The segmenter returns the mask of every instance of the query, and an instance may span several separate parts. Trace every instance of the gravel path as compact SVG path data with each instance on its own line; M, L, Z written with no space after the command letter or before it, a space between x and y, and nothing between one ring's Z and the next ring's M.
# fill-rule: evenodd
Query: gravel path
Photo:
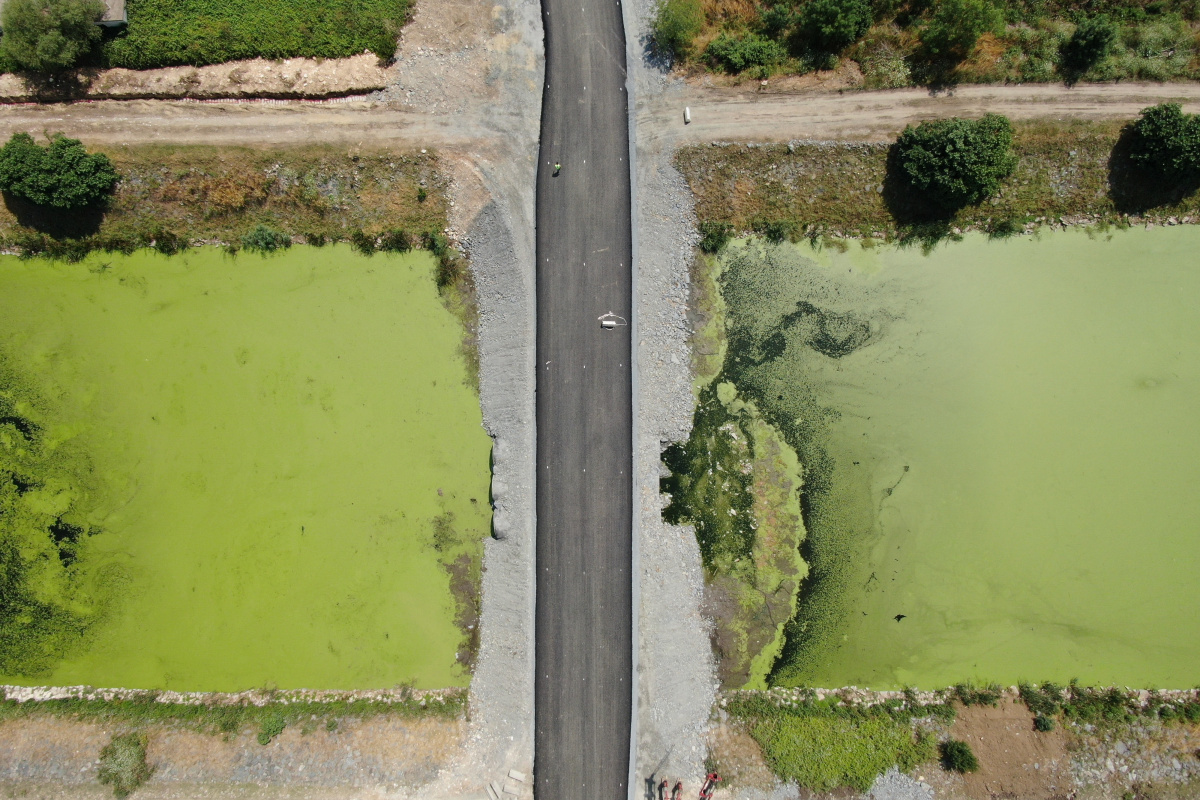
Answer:
M694 400L691 388L688 310L691 265L697 237L693 201L685 181L672 165L672 148L661 140L649 141L640 124L636 127L635 226L636 358L636 443L639 602L638 693L634 797L655 797L651 787L663 778L684 781L685 796L695 795L704 776L705 736L717 686L709 638L710 624L700 612L704 586L699 550L692 528L665 525L660 514L663 504L659 488L661 450L669 443L685 439L690 431ZM632 116L647 107L668 107L679 86L645 56L646 31L654 3L649 0L639 0L624 5L631 77Z

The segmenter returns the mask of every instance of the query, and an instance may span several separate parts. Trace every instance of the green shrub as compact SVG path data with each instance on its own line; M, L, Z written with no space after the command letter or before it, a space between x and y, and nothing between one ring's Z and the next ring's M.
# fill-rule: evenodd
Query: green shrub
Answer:
M752 224L752 229L773 244L778 244L794 238L796 231L796 226L793 221L781 219L770 219L768 220L755 220Z
M1069 39L1062 43L1060 50L1060 64L1066 71L1082 74L1099 63L1110 53L1117 37L1117 27L1103 14L1083 20L1076 28Z
M766 36L773 39L781 39L789 29L797 23L798 16L795 10L786 2L780 2L768 7L762 14L759 21L761 32Z
M423 187L418 187L417 194L417 198L418 202L426 202L428 195L426 188L422 186Z
M1132 126L1129 158L1136 166L1170 180L1190 179L1200 174L1200 117L1184 113L1179 103L1164 103L1143 110L1140 117Z
M276 737L281 734L286 727L287 721L283 714L278 712L273 712L265 715L259 720L260 727L260 731L257 736L257 740L260 745L266 746Z
M319 247L325 246L328 242L328 237L323 232L312 232L304 234L305 243L310 246Z
M106 9L103 0L7 0L0 15L0 27L4 31L0 42L0 54L11 67L45 73L59 71L74 66L98 44L101 38L101 31L97 24Z
M662 0L658 7L655 19L652 25L652 36L655 47L661 52L676 59L682 59L690 55L693 41L700 32L704 23L704 15L701 0Z
M920 34L920 40L928 56L941 60L961 60L969 56L981 34L997 31L1001 27L1003 20L999 10L986 0L944 0L938 4L931 18Z
M752 68L770 68L776 66L786 59L787 55L782 45L775 41L753 33L744 34L737 37L722 33L707 46L705 56L713 65L731 74L736 74Z
M260 223L241 238L242 247L248 250L255 251L265 254L278 250L290 248L292 242L290 236Z
M1024 683L1019 684L1018 689L1020 697L1028 709L1033 713L1039 716L1051 717L1059 712L1063 699L1062 688L1051 682L1045 682L1040 686Z
M964 206L977 203L996 192L1001 179L1010 174L1016 166L1016 157L1011 153L1012 127L1007 118L992 113L977 121L955 118L924 122L915 127L907 126L894 147L894 165L901 173L898 177L917 191L916 199L932 210L950 214Z
M412 245L410 238L406 232L402 230L389 230L384 233L381 238L378 247L379 250L387 252L407 252L411 249Z
M126 32L105 43L103 52L109 65L138 69L186 64L199 65L259 57L275 59L297 57L343 58L370 50L386 61L394 55L397 35L408 18L408 0L325 0L317 4L304 0L139 0L128 4L129 25Z
M124 798L137 789L151 777L152 770L146 762L147 737L141 733L129 733L115 736L101 751L99 760L98 775L101 784L112 785L116 798Z
M969 682L957 684L954 688L955 697L965 706L984 705L996 707L1002 694L1002 688L995 684L989 684L983 687L978 687Z
M103 154L88 154L80 141L57 134L50 139L46 147L39 146L28 133L16 133L0 150L0 190L40 206L63 210L71 210L101 205L107 201L118 181L118 176L110 160Z
M751 733L762 748L768 763L778 777L815 791L828 791L841 787L849 787L861 791L868 790L878 775L895 766L906 771L935 756L934 739L927 734L915 735L909 726L884 717L794 716L779 714L755 725Z
M872 19L871 9L866 0L810 0L802 9L799 22L799 32L806 43L814 49L831 53L838 53L861 38L869 29Z
M1034 726L1037 731L1042 732L1048 732L1054 730L1054 718L1040 714L1039 714L1034 717Z
M705 253L714 254L720 251L732 239L734 230L732 225L724 222L710 221L704 221L699 224L700 241L698 247Z
M152 235L152 244L155 250L165 255L173 255L183 251L190 246L190 241L185 237L179 235L167 230L159 229Z
M377 249L377 238L367 234L359 228L350 234L350 242L353 248L364 255L372 255Z
M977 760L969 745L962 741L951 739L941 743L940 748L943 766L947 770L962 773L969 773L978 771L979 765Z

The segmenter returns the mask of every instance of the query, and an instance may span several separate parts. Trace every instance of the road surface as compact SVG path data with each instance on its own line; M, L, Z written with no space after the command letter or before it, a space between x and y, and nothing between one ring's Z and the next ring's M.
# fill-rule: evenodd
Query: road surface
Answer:
M627 797L632 696L632 440L631 330L626 324L604 330L598 317L611 312L618 323L631 319L631 210L624 32L620 7L615 0L544 0L547 86L543 95L540 159L536 192L537 399L537 503L535 678L535 796L541 800L622 800ZM555 161L562 163L561 174L554 176Z

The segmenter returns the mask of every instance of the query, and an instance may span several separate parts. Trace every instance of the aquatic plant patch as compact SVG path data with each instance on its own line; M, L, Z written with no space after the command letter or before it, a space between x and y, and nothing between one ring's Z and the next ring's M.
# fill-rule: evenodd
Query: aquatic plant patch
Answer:
M1186 608L1197 544L1189 533L1200 513L1189 484L1197 479L1189 400L1200 381L1200 329L1185 299L1200 290L1190 254L1200 242L1200 230L1182 226L1155 230L1056 233L997 242L978 236L925 253L891 246L828 248L735 241L722 256L721 283L728 343L721 380L733 384L796 452L803 467L804 558L810 569L771 680L785 685L946 686L976 677L958 696L986 704L995 693L986 682L1015 683L1028 674L1099 684L1193 686L1200 634Z
M23 509L18 530L3 533L23 569L7 570L21 597L70 612L68 633L18 608L40 650L11 649L1 679L13 683L235 691L251 687L374 688L406 683L423 688L466 684L476 636L479 561L488 526L488 441L459 348L463 329L438 296L435 259L428 253L357 255L344 245L231 255L217 248L197 248L169 258L148 250L128 256L93 254L76 264L0 257L0 353L9 418L0 428L4 502Z

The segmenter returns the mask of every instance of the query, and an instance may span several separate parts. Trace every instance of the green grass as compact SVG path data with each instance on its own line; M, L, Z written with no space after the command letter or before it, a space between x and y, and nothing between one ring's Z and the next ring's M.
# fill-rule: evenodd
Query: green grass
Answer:
M931 733L914 724L915 719L926 716L946 720L954 718L950 706L917 707L899 700L872 707L849 707L837 705L835 700L820 702L809 699L785 702L761 695L749 694L735 697L725 705L731 716L746 722L753 737L761 746L768 765L780 779L797 782L803 788L823 792L845 787L866 791L878 776L894 766L906 771L937 756L936 739Z
M27 573L15 576L27 608L53 608L64 622L17 611L25 632L0 655L4 682L232 691L253 687L380 688L408 682L423 688L466 684L476 635L479 558L488 527L488 441L460 348L462 326L444 307L436 284L437 261L428 253L358 255L340 245L232 257L211 246L168 258L147 250L129 256L92 254L77 265L0 257L0 387L10 420L0 426L0 476L6 503L26 510L25 522L3 532ZM80 532L55 538L59 521Z
M385 60L393 56L399 31L408 19L409 7L407 0L326 0L318 4L304 0L127 0L128 31L104 43L104 61L112 66L140 69L177 65L202 65L257 57L276 59L299 57L342 58L371 50Z

